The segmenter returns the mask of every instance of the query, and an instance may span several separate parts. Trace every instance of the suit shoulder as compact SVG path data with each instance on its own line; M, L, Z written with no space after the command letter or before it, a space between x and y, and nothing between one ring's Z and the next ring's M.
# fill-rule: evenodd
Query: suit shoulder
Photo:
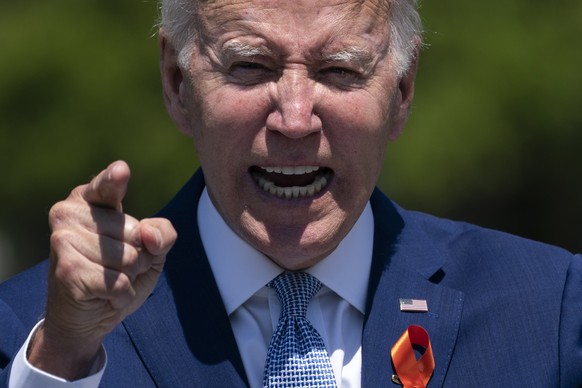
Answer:
M411 255L424 256L430 252L433 257L439 256L441 261L446 262L448 267L472 268L477 270L482 266L486 268L528 268L533 271L550 271L554 270L562 275L574 258L573 254L562 248L524 238L504 232L490 229L464 222L441 218L417 211L406 210L394 203L377 189L371 199L376 225L376 233L383 234L386 240L395 234L398 246L408 253L409 259Z
M575 255L563 248L525 238L508 233L482 227L468 223L444 219L418 212L404 211L406 222L414 225L413 228L421 230L423 235L428 236L439 251L447 257L445 266L451 274L457 272L464 277L469 272L483 276L489 275L493 278L501 278L505 281L519 282L528 280L542 284L563 284L568 269L574 259Z

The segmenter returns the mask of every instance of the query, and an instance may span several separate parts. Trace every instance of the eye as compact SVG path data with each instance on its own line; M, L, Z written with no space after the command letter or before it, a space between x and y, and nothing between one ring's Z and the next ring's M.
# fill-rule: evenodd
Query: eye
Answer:
M360 85L365 81L362 73L356 70L347 67L337 66L332 66L321 69L318 73L321 82L326 83L340 87L354 87Z
M323 69L323 73L327 73L332 74L343 77L350 76L354 76L355 72L349 69L340 67L328 67L330 68Z
M266 69L266 67L259 63L255 62L235 62L231 67L231 69L250 70L259 70Z
M270 68L263 64L258 62L244 61L240 61L232 64L229 68L229 75L233 78L235 82L247 85L257 84L271 78L274 72Z

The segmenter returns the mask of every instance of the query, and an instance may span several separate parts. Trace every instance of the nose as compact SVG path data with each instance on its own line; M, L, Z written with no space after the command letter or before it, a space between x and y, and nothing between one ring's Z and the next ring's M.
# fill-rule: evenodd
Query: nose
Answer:
M274 102L274 108L267 118L267 129L278 132L289 138L298 139L309 135L309 134L321 131L322 125L320 118L314 111L316 98L315 81L311 79L305 70L293 69L284 71L277 81L272 86L271 92L271 97Z

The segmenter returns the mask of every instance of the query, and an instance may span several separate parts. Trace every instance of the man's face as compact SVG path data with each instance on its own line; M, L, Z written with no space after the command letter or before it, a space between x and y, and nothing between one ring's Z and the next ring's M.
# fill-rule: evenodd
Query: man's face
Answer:
M405 122L413 93L414 68L402 80L397 79L389 54L389 31L384 1L356 1L322 0L314 1L218 0L205 2L201 7L202 25L196 47L185 68L177 67L175 50L162 34L162 69L166 102L171 115L182 130L193 137L212 201L229 226L241 237L281 266L290 269L301 269L312 265L333 251L355 223L369 198L378 178L387 142L398 137Z

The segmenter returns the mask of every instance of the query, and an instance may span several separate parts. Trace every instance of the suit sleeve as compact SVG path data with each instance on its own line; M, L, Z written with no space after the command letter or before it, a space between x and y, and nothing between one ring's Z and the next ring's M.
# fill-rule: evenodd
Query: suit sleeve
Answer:
M580 254L574 256L569 268L565 284L562 302L562 309L560 323L560 336L559 340L560 356L560 387L582 387L582 255Z
M31 335L34 331L36 327L29 333L22 323L17 317L13 310L0 298L0 388L17 387L40 387L44 388L51 387L81 387L85 388L98 386L106 364L106 355L102 347L102 354L99 360L93 375L87 378L73 382L67 382L55 376L50 375L36 369L25 361L24 351L28 344ZM10 378L14 371L18 371L19 376L12 376L12 382Z
M12 360L17 353L27 337L27 333L21 322L16 316L12 310L4 301L0 299L0 388L8 387L8 377L10 373L11 365Z
M8 388L97 388L101 380L107 361L106 354L102 346L101 352L94 365L88 377L78 380L72 382L50 374L36 368L27 361L26 356L26 350L35 331L41 323L40 321L33 329L15 357L12 361L8 379Z

